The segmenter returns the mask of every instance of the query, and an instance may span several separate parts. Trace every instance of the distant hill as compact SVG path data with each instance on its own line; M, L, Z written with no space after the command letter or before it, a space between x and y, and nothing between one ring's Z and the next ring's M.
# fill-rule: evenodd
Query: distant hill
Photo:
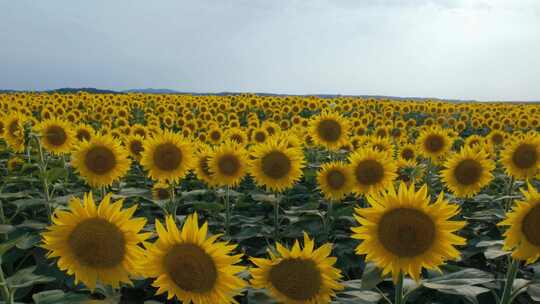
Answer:
M137 93L156 94L180 94L181 92L169 89L162 89L150 88L147 88L143 89L133 89L121 91L124 93Z
M93 88L58 88L60 89L48 90L43 92L52 93L59 93L63 94L70 93L84 92L96 94L120 94L121 92L110 90L99 89Z
M193 95L200 96L204 95L223 96L231 96L248 93L260 96L278 96L282 97L289 96L313 96L321 98L355 97L365 98L401 100L434 100L450 102L476 102L476 100L454 99L450 99L431 97L403 97L379 95L358 95L336 94L280 94L260 92L221 92L207 93L179 91L169 89L155 88L133 89L118 91L93 88L60 88L58 89L40 91L22 90L14 90L6 89L0 90L0 93L33 92L58 93L65 94L70 93L85 92L95 94L120 94L133 93L156 94L164 94ZM504 102L522 102L530 104L533 103L540 103L540 101L501 101Z

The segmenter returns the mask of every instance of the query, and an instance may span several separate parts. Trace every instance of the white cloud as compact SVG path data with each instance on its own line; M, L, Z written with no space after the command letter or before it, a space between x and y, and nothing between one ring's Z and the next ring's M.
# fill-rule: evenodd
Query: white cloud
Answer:
M69 1L39 2L23 0L0 2L0 21L11 26L0 32L0 52L0 88L33 89L70 86L93 86L106 88L165 87L188 91L260 91L284 93L313 93L382 94L408 96L434 96L470 99L540 99L540 55L540 1L528 0L440 0L399 1L311 0L253 0L219 1L215 0L142 2L134 1L108 1L76 2Z

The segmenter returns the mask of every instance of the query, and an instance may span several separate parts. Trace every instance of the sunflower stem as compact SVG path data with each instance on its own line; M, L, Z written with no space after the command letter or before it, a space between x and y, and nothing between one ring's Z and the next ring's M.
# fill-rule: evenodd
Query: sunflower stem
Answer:
M225 236L226 238L230 238L230 233L231 213L230 194L230 188L227 184L225 191L225 206L226 210L225 219Z
M326 222L326 226L327 238L330 239L332 226L333 222L332 223L333 217L332 219L333 213L333 203L332 201L328 201L327 203Z
M176 222L176 214L177 208L176 210L175 195L175 184L173 183L171 183L169 187L169 204L168 208L165 208L167 214L165 215L172 215L175 222Z
M403 290L404 276L403 272L399 272L401 273L398 276L398 281L396 285L395 294L395 304L404 304L404 295Z
M515 178L512 176L510 180L509 184L507 188L507 193L506 191L507 198L505 202L505 211L508 212L511 208L512 200L510 196L512 195L513 191L513 187L515 182Z
M0 265L0 290L4 303L8 304L12 304L13 302L12 294L5 278L5 275L2 267Z
M44 190L45 198L45 205L47 213L48 222L51 223L52 221L52 209L50 203L50 199L51 199L48 181L47 178L47 164L45 160L44 152L40 141L37 137L33 137L37 143L39 155L39 166L40 176Z
M519 260L511 258L513 259L509 265L506 277L505 285L501 299L500 304L510 304L512 300L512 290L514 281L517 275L517 273L519 269Z
M274 239L276 242L279 241L280 236L279 227L279 215L280 201L281 199L278 193L275 196L276 200L274 204Z

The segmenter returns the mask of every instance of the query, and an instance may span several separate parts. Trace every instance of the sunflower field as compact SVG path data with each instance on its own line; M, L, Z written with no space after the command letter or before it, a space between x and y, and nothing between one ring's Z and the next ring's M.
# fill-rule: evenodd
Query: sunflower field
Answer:
M520 103L457 103L428 100L393 100L352 97L323 98L311 96L113 94L80 93L60 94L38 93L8 93L0 95L0 303L148 303L272 303L449 304L470 303L485 304L534 303L540 300L540 105Z

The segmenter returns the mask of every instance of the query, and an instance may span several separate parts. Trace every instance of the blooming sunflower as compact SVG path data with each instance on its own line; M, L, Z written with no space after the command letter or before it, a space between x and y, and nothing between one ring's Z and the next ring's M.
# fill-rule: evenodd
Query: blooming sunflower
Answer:
M212 144L219 144L222 140L223 136L223 132L218 127L214 127L210 129L207 134L207 137Z
M21 169L24 163L24 160L19 157L15 156L15 157L10 158L7 163L7 167L8 171L12 172L17 171Z
M351 192L354 184L354 178L350 166L342 162L334 162L330 163L326 163L322 165L317 177L318 184L326 199L337 202Z
M83 201L74 197L69 204L69 211L57 210L52 219L53 224L48 227L48 231L42 233L43 241L43 248L47 249L49 258L59 257L57 264L60 269L70 274L74 274L76 283L80 281L93 290L98 282L109 284L117 288L120 282L130 283L129 274L136 273L136 262L144 257L144 250L138 245L148 238L150 234L140 233L147 220L143 218L132 218L137 206L122 210L123 200L111 203L111 194L106 195L97 207L90 193L84 195Z
M222 186L237 186L246 174L247 160L247 151L240 145L231 141L226 141L226 142L215 148L208 159L207 164L209 170L216 184Z
M434 160L441 156L445 154L450 150L452 143L451 139L446 131L440 128L431 128L433 129L428 129L421 132L416 142L418 143L419 149L425 157L430 158Z
M22 114L18 112L13 112L4 117L4 122L5 128L3 136L5 140L12 150L19 153L24 152L25 145L24 140L24 124L27 118Z
M300 179L302 175L302 170L304 163L304 156L301 148L295 147L289 147L287 142L273 138L269 138L265 143L257 145L252 148L249 164L249 171L259 186L263 186L272 191L280 192L288 188L292 187L294 183Z
M160 134L145 142L143 146L144 150L142 154L141 163L145 169L149 171L148 175L152 178L161 181L176 182L185 176L189 169L193 167L195 159L193 155L192 145L178 134L169 131L165 131Z
M402 159L406 161L415 161L417 155L415 146L411 144L405 144L407 145L403 145L399 150L398 157L398 159Z
M156 183L152 188L152 196L154 200L166 200L170 199L170 194L171 194L170 190L170 186L164 183Z
M499 224L503 226L510 226L508 230L504 233L505 239L504 250L513 250L512 257L519 260L525 260L529 264L536 262L540 256L540 231L539 227L540 221L540 194L533 186L529 184L528 191L521 190L524 195L524 201L519 201L507 215L506 219Z
M89 125L83 124L78 124L75 130L76 138L79 141L89 141L95 134L95 130Z
M209 168L208 162L210 158L213 153L211 148L205 145L199 147L196 158L195 172L198 178L209 186L215 185L215 181L211 172Z
M331 298L335 296L335 291L342 290L343 286L339 281L342 276L341 271L333 266L337 259L330 256L332 248L331 244L327 243L316 249L314 247L314 241L304 232L304 247L301 248L297 239L290 251L279 243L276 243L277 254L267 250L271 259L259 258L251 258L251 261L258 267L251 270L252 278L251 283L254 288L266 288L279 302L287 304L329 303Z
M507 174L517 179L523 179L521 180L529 179L537 175L540 168L540 136L533 134L527 134L520 138L515 138L503 151L501 155L501 161L506 170Z
M130 167L130 162L127 151L115 140L110 136L97 135L93 137L88 141L81 142L77 150L73 152L71 161L73 166L91 187L95 187L108 186L126 174Z
M71 127L68 123L57 118L51 118L43 121L38 125L34 128L41 134L41 143L45 149L55 154L65 154L70 152L72 145L75 140L75 134Z
M354 177L354 182L353 191L358 194L366 194L381 191L389 186L397 176L396 172L397 167L394 161L388 152L379 151L371 148L362 148L349 156L349 161Z
M490 183L493 178L492 172L495 168L495 164L483 150L474 151L471 147L464 146L459 153L455 153L446 160L445 167L441 172L441 178L450 191L459 197L470 197L479 192L482 188Z
M242 266L234 265L241 261L242 254L230 255L236 247L225 242L216 241L220 235L207 237L208 226L206 222L199 228L197 213L188 216L181 230L175 224L172 216L166 217L166 229L158 219L155 227L159 238L154 244L148 245L147 256L140 264L141 272L148 277L156 278L153 285L158 288L157 294L168 293L168 300L175 296L184 303L236 303L233 298L247 284L236 275L246 269Z
M355 217L360 226L352 228L353 238L362 240L361 244L357 246L356 253L360 255L366 255L366 260L373 262L382 269L384 275L391 273L395 284L400 274L408 274L418 282L422 267L437 270L445 260L459 258L459 251L453 246L465 244L465 239L453 233L465 226L465 222L448 220L459 212L459 206L448 204L442 192L436 201L430 205L430 199L427 194L427 186L423 185L416 193L414 183L409 188L402 182L397 191L393 186L389 187L386 193L368 196L369 208L356 208Z
M141 157L142 157L142 153L144 150L144 138L139 135L135 134L130 134L132 135L128 135L125 139L125 145L130 154L133 159L140 161Z
M310 133L316 145L320 145L332 150L337 150L348 141L349 126L348 121L335 112L323 111L321 114L313 118L310 125Z

